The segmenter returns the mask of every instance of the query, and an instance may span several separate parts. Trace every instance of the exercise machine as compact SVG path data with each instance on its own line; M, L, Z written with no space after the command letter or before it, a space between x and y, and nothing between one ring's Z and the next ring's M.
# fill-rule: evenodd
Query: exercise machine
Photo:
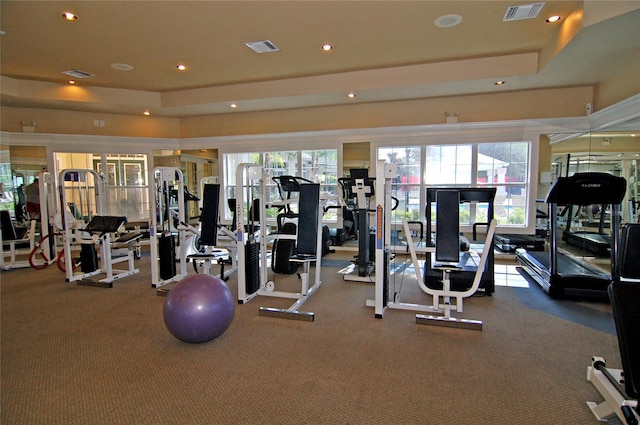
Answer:
M377 211L370 208L371 199L375 196L376 179L369 177L367 169L350 169L350 176L348 180L341 182L344 191L347 195L345 202L351 203L354 207L352 212L355 219L358 244L358 253L351 266L340 271L344 280L362 282L373 283L375 280L374 274L375 270L374 241L375 235L374 230L370 225L370 219L369 214Z
M225 264L233 264L229 250L218 245L218 239L219 233L225 230L219 223L219 214L220 184L204 183L201 190L202 196L202 205L199 218L200 224L198 228L194 227L183 222L180 226L186 226L190 233L187 243L188 250L186 254L187 260L191 262L194 266L194 270L198 273L210 274L212 265L220 265L220 278L226 281L233 269L225 273ZM235 235L229 234L230 237Z
M479 226L487 226L487 231L490 222L494 219L494 200L497 188L485 187L474 188L464 187L428 187L426 193L426 229L427 239L432 233L433 228L432 217L432 206L436 207L436 211L443 211L442 206L437 203L437 194L442 191L452 189L458 191L460 204L476 205L476 215L480 206L485 206L487 213L486 222L472 221L472 240L476 239L477 230ZM463 268L451 271L449 276L451 287L456 290L464 291L471 287L476 275L476 266L469 269ZM482 274L478 289L482 289L485 295L490 295L495 291L494 270L494 251L492 248L488 253L486 268ZM442 270L432 269L432 253L427 250L424 271L424 281L426 285L434 289L442 289ZM460 246L460 251L468 251L471 246L471 242L461 234L456 237ZM452 223L455 228L459 230L459 223ZM458 211L459 207L454 209Z
M67 282L75 282L80 285L94 286L111 288L114 281L139 273L134 263L140 234L123 232L127 217L105 215L108 207L104 204L106 184L103 178L94 170L69 169L59 172L59 186L64 246L64 259ZM75 260L72 253L80 248L80 270L74 269ZM118 264L124 264L127 268L120 269L114 268ZM107 275L100 279L101 274Z
M612 282L613 268L616 263L616 247L618 242L621 216L620 207L626 191L626 179L605 173L590 172L588 173L577 173L569 177L559 177L551 187L546 199L550 224L549 247L548 252L532 252L522 249L516 250L516 259L524 272L542 287L552 298L561 297L568 291L590 295L605 296L608 286ZM594 204L611 205L611 272L608 273L577 258L559 250L558 207L570 205L589 205Z
M0 257L0 269L5 270L24 267L43 268L56 261L57 245L56 236L61 235L53 229L53 225L56 213L56 190L52 175L48 172L42 172L39 177L38 182L40 213L38 219L29 220L27 226L16 226L8 211L2 211L2 233L0 237L2 244L2 257ZM28 260L18 260L17 256L26 256ZM8 255L9 261L4 260Z
M157 288L172 282L176 282L187 276L186 254L187 246L187 228L179 224L185 223L184 177L181 170L173 167L157 167L152 170L149 181L154 183L150 185L150 223L149 230L152 283L152 287ZM176 235L178 240L176 247ZM160 291L158 295L164 295Z
M545 251L547 232L546 225L542 225L539 223L548 221L548 216L546 212L536 208L536 232L534 235L520 234L495 234L495 245L498 250L508 253L514 253L518 249L524 249L528 251Z
M589 217L593 216L592 208L596 208L599 212L600 217L597 223L598 231L584 230L572 230L571 227L573 220L567 219L566 223L566 227L562 235L562 240L569 244L592 253L598 256L606 257L610 255L611 247L611 236L605 232L606 205L589 205L581 207L586 210ZM567 205L568 217L572 217L573 205ZM582 209L577 207L577 213ZM588 219L588 223L594 222Z
M10 214L9 210L1 210L0 215L1 221L0 225L1 229L0 242L2 245L2 254L0 257L0 269L5 270L19 268L30 267L29 262L24 260L17 260L18 256L27 254L34 248L34 240L36 229L36 220L31 220L28 227L16 227ZM4 259L8 256L8 262Z
M300 311L300 308L321 285L321 227L320 184L301 184L298 201L297 234L297 253L288 260L302 264L303 272L299 274L301 285L300 292L293 292L276 290L274 281L268 280L267 236L265 214L265 177L263 167L255 164L242 163L238 165L236 172L236 201L238 273L238 304L244 304L258 296L288 298L296 301L287 309L260 307L258 315L306 321L313 321L316 315L312 312ZM310 282L310 265L315 262L315 273L313 282ZM250 212L258 208L258 214ZM254 220L257 214L258 224Z
M640 224L625 224L622 229L619 247L619 261L616 267L616 277L608 289L618 340L622 365L622 369L608 368L604 357L592 356L591 365L587 367L587 378L605 399L600 404L588 400L587 404L597 419L603 421L615 416L628 425L636 425L640 423L640 408L638 402L640 395L640 329L638 325L640 321L640 268L637 260L640 253L640 247L637 242L640 237Z
M401 293L393 288L389 280L389 248L386 244L390 235L390 211L391 197L386 188L397 174L394 164L387 163L383 160L379 160L377 165L376 180L376 190L378 194L385 194L384 199L376 203L376 263L384 265L384 273L376 273L375 298L367 300L366 305L375 309L375 318L383 318L386 309L395 309L417 311L416 323L481 330L482 321L455 318L451 316L452 311L463 312L463 299L472 295L477 291L486 268L489 253L493 250L493 237L497 221L492 220L489 224L482 253L479 257L472 252L465 252L460 257L459 234L459 219L458 219L460 191L448 189L442 191L442 197L438 197L438 207L440 212L437 223L435 246L417 247L413 242L409 222L403 218L403 227L412 264L415 270L417 284L423 292L432 297L431 305L404 302L400 300ZM431 288L425 284L417 254L435 254L435 262L431 267L442 272L442 287L438 289ZM475 269L473 283L464 290L454 290L451 285L450 272L462 269L470 270Z

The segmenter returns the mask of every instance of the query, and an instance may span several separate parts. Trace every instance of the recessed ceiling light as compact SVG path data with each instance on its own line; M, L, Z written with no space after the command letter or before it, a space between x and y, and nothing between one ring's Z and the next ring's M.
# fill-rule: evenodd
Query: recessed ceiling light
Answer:
M462 16L455 14L450 14L441 16L434 20L434 26L441 28L446 28L453 27L461 23L463 19Z
M229 106L231 107L229 108L237 108L237 104L233 103L232 102Z
M67 12L62 12L61 15L62 18L69 21L74 21L78 19L78 16L71 12Z
M77 83L76 81L72 80L68 80L68 84L71 85L76 85Z
M112 63L111 66L114 69L122 71L128 71L133 70L133 66L127 64L121 63Z
M506 84L506 81L502 80L498 80L500 81L496 81L494 84L498 86L500 86Z
M324 51L328 51L332 50L333 46L331 44L325 43L327 44L323 44L321 48Z
M176 65L176 68L181 71L186 70L187 68L187 66L183 64L180 64Z
M561 16L557 15L554 15L549 17L544 21L548 23L553 23L558 21L562 19Z
M151 115L149 111L147 110L146 109L143 113L143 115L148 116L150 116Z
M347 95L347 97L351 98L355 98L356 96L357 95L353 92L349 92Z

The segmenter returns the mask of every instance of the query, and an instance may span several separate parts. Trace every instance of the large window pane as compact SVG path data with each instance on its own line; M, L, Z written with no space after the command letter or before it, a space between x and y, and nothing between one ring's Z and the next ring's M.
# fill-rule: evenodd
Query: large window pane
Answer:
M393 163L397 164L398 178L394 179L392 183L392 196L398 200L398 206L392 213L392 221L400 221L403 217L410 221L421 220L420 194L421 172L421 154L422 148L419 146L408 146L404 147L382 148L378 150L378 159L383 159Z
M529 144L525 142L511 142L509 143L500 143L482 144L478 146L478 161L477 182L479 186L491 186L497 189L494 205L496 218L501 225L524 225L526 221L526 216L528 193L527 177L528 173L529 149Z
M424 201L420 201L420 195L425 192L426 187L454 186L471 187L495 187L497 192L494 202L494 214L500 225L523 226L527 224L527 206L530 188L528 183L530 147L529 142L502 142L472 145L439 145L384 147L378 149L378 159L384 159L397 164L399 176L393 183L392 191L399 201L399 206L393 215L394 221L403 218L424 220ZM487 204L467 204L460 205L460 224L468 224L487 221ZM433 223L435 219L435 208L429 212ZM425 150L424 158L421 162L421 149ZM422 175L422 180L415 178Z
M235 199L236 185L235 175L238 164L245 163L259 164L263 166L265 177L265 201L267 205L286 199L287 194L279 191L276 183L272 178L286 175L304 178L321 184L322 195L337 195L337 149L328 149L326 150L298 151L284 151L260 153L235 153L223 154L223 160L225 192L226 199ZM274 219L280 211L276 208L268 208L266 212L267 219ZM336 209L332 209L324 216L325 220L333 221L337 219ZM328 205L338 205L337 201L328 201ZM227 211L226 219L231 219L231 212ZM291 207L293 211L297 211L297 205L293 204Z
M443 145L441 146L426 146L425 183L432 186L445 185L470 185L472 182L472 145Z

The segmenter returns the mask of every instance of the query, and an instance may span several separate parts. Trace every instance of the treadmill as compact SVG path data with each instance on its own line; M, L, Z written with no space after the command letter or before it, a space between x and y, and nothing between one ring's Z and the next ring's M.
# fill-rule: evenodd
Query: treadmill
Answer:
M522 270L541 286L552 298L562 297L567 291L606 297L608 285L612 282L613 268L616 263L616 246L619 235L620 219L620 206L626 191L626 179L605 173L590 172L588 173L577 173L569 177L559 177L550 188L546 201L549 207L550 231L550 246L548 252L532 252L522 249L516 250L516 260L522 266ZM590 205L595 203L611 205L611 273L606 272L575 257L558 251L557 206L578 205Z
M585 231L571 231L571 220L567 220L567 225L566 229L563 233L562 240L573 246L586 250L598 256L605 257L609 256L611 252L611 235L604 233L605 223L605 205L601 205L601 212L597 232L584 230ZM573 205L569 205L569 218L571 215Z
M498 250L507 253L514 253L518 249L525 249L528 251L544 251L545 247L545 243L546 229L540 229L536 228L536 234L532 235L522 234L495 234L494 238L495 246ZM547 213L539 209L536 209L536 220L548 219Z

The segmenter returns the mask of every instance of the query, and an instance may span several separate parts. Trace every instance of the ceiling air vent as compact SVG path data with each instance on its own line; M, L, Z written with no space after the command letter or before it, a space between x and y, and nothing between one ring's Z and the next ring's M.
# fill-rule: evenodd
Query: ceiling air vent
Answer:
M247 42L246 45L257 53L274 52L279 51L279 48L269 40L262 40L264 41Z
M84 71L83 71L75 69L65 71L62 73L72 77L80 79L94 76L95 75Z
M534 18L538 16L543 7L546 2L539 2L537 3L523 5L511 6L510 5L507 9L503 19L503 22Z

